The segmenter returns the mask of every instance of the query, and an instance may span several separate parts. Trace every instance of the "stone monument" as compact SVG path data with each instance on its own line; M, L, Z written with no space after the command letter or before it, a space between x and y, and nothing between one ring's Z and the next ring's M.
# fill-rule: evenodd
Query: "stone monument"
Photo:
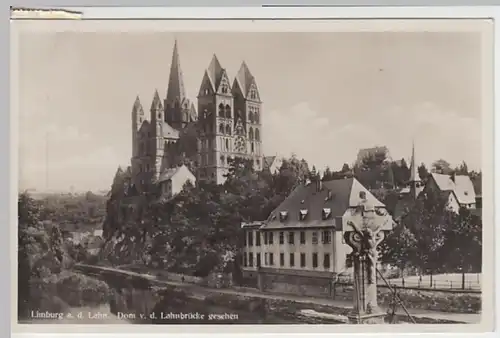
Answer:
M361 200L358 206L352 213L348 220L344 224L344 237L347 244L353 249L352 256L354 281L353 296L354 305L353 310L348 317L351 324L373 324L384 323L385 313L378 307L377 298L377 268L378 252L377 247L382 242L385 237L385 233L392 230L394 226L394 221L385 208L375 207L366 199L366 192L361 191L359 196Z

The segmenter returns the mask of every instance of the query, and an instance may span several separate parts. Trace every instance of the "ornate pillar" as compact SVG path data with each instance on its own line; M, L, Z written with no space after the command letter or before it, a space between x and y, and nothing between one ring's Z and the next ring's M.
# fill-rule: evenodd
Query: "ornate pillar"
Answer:
M349 321L354 324L371 324L384 323L385 313L379 308L377 300L377 266L378 252L377 247L382 242L385 237L385 231L392 230L393 224L391 216L382 208L375 208L369 205L364 197L362 202L347 221L344 228L344 237L348 245L352 248L353 274L354 287L353 288L353 309L349 316Z

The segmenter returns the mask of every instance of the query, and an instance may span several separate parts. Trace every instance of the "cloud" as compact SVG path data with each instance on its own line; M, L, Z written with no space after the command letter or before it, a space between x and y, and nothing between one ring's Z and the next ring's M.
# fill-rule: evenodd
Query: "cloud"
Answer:
M435 159L444 158L455 166L465 160L471 168L480 169L481 160L481 120L473 118L461 116L451 111L444 110L431 102L425 102L408 107L396 106L381 112L366 112L362 118L351 118L349 123L335 123L346 120L346 114L335 112L330 113L314 111L307 103L302 102L285 110L272 111L267 114L264 122L264 151L271 154L277 153L287 156L292 152L321 168L328 166L334 169L341 167L343 163L353 163L359 149L381 145L387 145L393 159L410 158L412 142L415 139L418 161L430 165Z

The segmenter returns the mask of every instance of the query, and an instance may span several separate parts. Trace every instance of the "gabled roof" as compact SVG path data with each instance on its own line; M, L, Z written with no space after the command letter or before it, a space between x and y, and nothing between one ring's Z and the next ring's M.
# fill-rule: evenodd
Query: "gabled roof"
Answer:
M140 101L140 100L139 96L137 96L134 102L133 109L133 113L137 113L139 115L144 115L144 113L142 105Z
M161 102L160 96L159 95L158 90L155 90L155 91L151 107L151 110L154 111L159 110L163 110L163 106Z
M190 172L186 165L183 165L173 168L166 169L159 177L157 182L161 182L166 181L173 178L181 169L184 169Z
M436 183L436 184L441 191L453 191L457 199L460 204L471 204L476 202L475 199L476 195L475 193L473 184L469 176L465 175L455 175L453 180L451 175L432 173L431 176Z
M349 178L322 182L321 190L315 182L305 185L298 186L271 214L263 228L290 228L321 227L331 227L335 223L332 219L343 216L347 209L357 207L361 201L360 192L365 192L368 203L376 207L385 207L385 205L379 201L365 188L354 178ZM307 210L307 215L304 220L300 220L299 215L301 210ZM287 215L286 220L280 220L280 213L285 212ZM324 221L324 209L328 209L329 217Z
M162 125L162 135L164 138L173 139L178 139L180 134L178 130L169 125L168 123L164 121Z
M251 73L246 63L243 61L241 66L237 74L236 79L243 94L244 98L246 98L250 90L252 83L254 83L254 77Z
M270 168L271 167L273 163L276 158L276 156L265 156L263 159L263 168L266 169Z
M210 63L207 69L207 74L211 82L213 90L216 91L219 85L223 75L224 71L216 55L214 54Z
M179 171L180 167L176 167L174 168L170 168L165 170L159 177L158 182L162 182L170 179Z

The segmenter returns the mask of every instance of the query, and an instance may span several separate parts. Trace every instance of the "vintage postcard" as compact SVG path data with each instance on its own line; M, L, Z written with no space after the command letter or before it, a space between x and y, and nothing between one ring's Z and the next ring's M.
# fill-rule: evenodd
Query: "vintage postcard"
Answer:
M293 332L486 331L493 329L493 130L493 58L492 23L487 20L390 20L214 21L58 21L30 20L13 22L12 111L18 131L18 223L16 227L17 279L16 329L25 331L72 330L73 325L85 325L85 332L183 332L193 325L204 325L203 332L245 332L249 323L255 332Z

